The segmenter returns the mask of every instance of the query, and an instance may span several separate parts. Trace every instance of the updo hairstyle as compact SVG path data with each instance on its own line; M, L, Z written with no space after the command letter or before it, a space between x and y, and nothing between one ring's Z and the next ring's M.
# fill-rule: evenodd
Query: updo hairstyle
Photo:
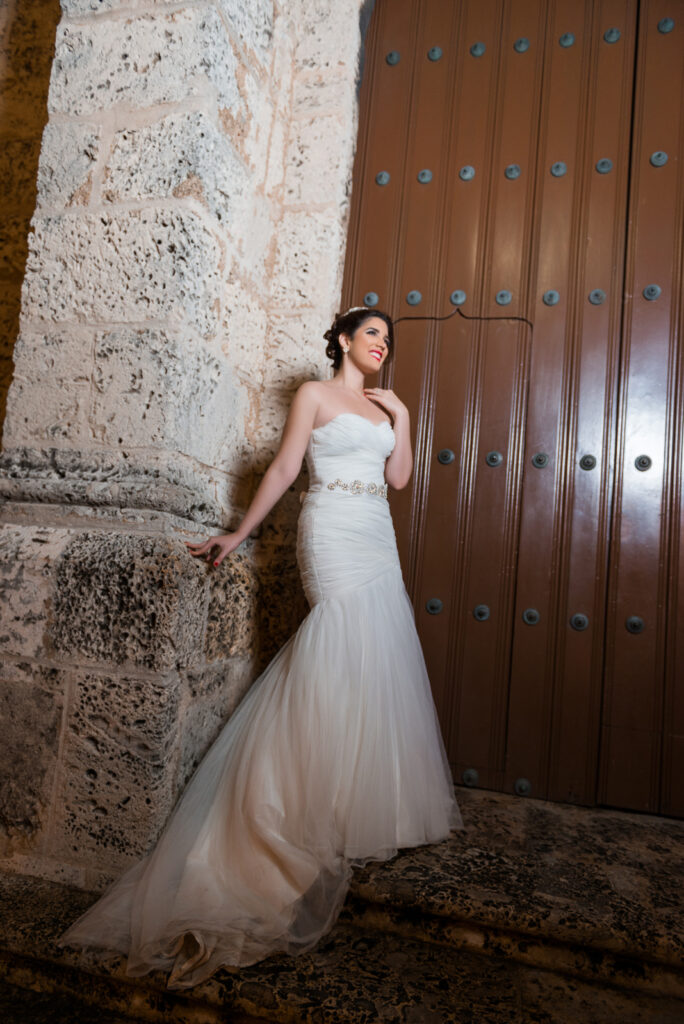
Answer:
M341 334L345 334L350 340L357 328L373 317L377 317L383 320L387 326L388 342L388 353L385 363L391 360L394 346L393 323L391 317L387 313L367 307L353 307L352 309L337 314L331 327L323 335L327 342L326 355L333 361L333 369L337 370L341 366L343 353L339 338Z

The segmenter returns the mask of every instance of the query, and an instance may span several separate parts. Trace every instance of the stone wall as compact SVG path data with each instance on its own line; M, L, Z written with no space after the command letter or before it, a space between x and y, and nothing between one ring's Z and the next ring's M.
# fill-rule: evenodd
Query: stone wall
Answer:
M163 826L180 788L265 661L296 626L306 609L293 566L298 486L217 573L188 555L182 539L237 524L277 446L291 393L304 379L330 374L321 336L339 302L356 131L361 1L185 0L62 0L63 16L57 28L21 302L21 311L0 461L2 494L0 647L3 748L0 794L1 865L10 869L97 887L149 848Z

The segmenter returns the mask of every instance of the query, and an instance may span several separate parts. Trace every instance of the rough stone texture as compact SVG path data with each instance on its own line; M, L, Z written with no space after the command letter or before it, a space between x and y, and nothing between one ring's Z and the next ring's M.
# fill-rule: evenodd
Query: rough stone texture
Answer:
M344 115L317 113L310 117L297 120L295 132L291 133L286 157L285 194L288 204L301 204L306 207L319 205L324 206L330 201L331 179L337 186L336 198L342 212L350 199L349 184L342 172L346 165L347 155L345 148L339 145L340 139L346 138L353 130L351 111L344 111ZM321 170L319 154L322 149L326 154L325 174ZM332 253L338 252L333 242Z
M49 111L73 116L92 114L119 104L140 108L158 104L176 103L211 88L216 91L219 106L236 113L242 105L237 81L237 62L223 23L212 3L166 12L162 9L122 19L94 18L83 25L63 20L57 31L49 97Z
M232 657L229 662L223 662L208 666L201 671L187 671L185 678L185 705L182 717L177 783L180 788L184 786L223 727L254 679L255 666L252 657Z
M2 736L3 754L12 765L12 772L5 774L0 783L0 847L4 852L12 845L15 850L30 848L34 838L47 824L47 814L52 803L54 774L56 768L64 702L58 670L4 660L0 661L0 732Z
M327 0L303 0L299 7L295 68L297 72L310 71L326 77L337 72L344 74L348 80L354 81L358 67L360 42L358 13L363 3L357 2L353 3L354 17L350 17L350 11L347 5L331 3Z
M343 259L344 229L340 222L340 211L336 208L325 212L289 211L284 214L280 223L276 243L273 297L274 304L282 309L300 306L310 307L314 296L334 293L334 288L340 277L340 263ZM312 260L312 249L316 258Z
M236 656L245 656L254 650L257 638L255 613L263 588L254 571L254 566L243 553L235 552L222 563L220 573L209 575L209 598L207 612L206 641L205 655L208 662L212 663Z
M232 232L242 212L249 186L248 171L227 138L203 111L175 114L137 129L123 129L115 134L104 171L102 197L107 203L115 203L176 196L194 198Z
M274 0L250 0L250 4L245 4L243 0L218 0L218 6L229 27L232 38L238 41L242 50L249 58L253 58L263 66L267 66L274 33Z
M0 674L0 723L4 736L0 794L0 859L5 866L84 884L97 869L107 879L148 848L162 829L180 789L254 678L258 587L250 554L237 552L226 560L220 574L190 557L176 538L111 531L60 530L6 525L0 533L4 590L0 604L0 646L5 655ZM64 736L61 740L63 709L66 713ZM75 870L79 865L89 870L81 876Z
M174 448L178 451L216 465L225 463L231 442L236 443L239 430L238 403L225 366L204 346L189 347L187 341L171 330L144 329L137 331L117 331L97 334L95 340L92 402L88 418L96 427L98 440L111 447L122 444Z
M95 214L71 213L35 218L23 288L23 303L32 309L34 318L49 321L109 322L114 321L134 322L166 318L191 325L207 338L217 331L220 282L227 257L218 240L197 215L185 209L152 207L142 210Z
M144 853L159 832L171 809L177 793L178 725L179 689L173 677L139 678L125 674L119 677L97 673L76 673L62 765L62 782L56 794L55 829L50 838L50 852L53 857L89 862L90 866L123 866L126 861Z
M67 124L48 123L43 134L41 157L38 169L38 187L37 210L67 208L73 206L87 206L91 196L94 165L98 155L100 130L97 126L85 123Z
M55 61L24 61L43 75L41 101L33 82L24 92L50 119L22 135L20 91L7 81L12 136L4 154L18 169L3 216L8 244L0 258L0 309L6 337L18 337L0 461L0 495L5 501L0 540L0 573L6 598L0 610L0 650L21 702L15 709L0 680L0 697L20 737L32 731L41 743L0 752L0 775L6 779L4 867L83 885L101 884L153 844L185 782L258 672L298 625L307 609L294 561L299 479L251 539L216 572L187 553L181 538L197 537L196 523L225 530L236 528L279 441L287 406L298 383L329 373L322 335L339 303L355 135L359 0L341 6L318 0L194 1L186 5L154 0L62 0L63 18L50 42ZM22 278L20 328L14 307L1 286ZM17 759L27 780L24 804L10 780ZM26 48L39 20L19 17ZM7 349L0 351L0 372L10 373Z
M33 528L6 524L0 532L0 650L3 655L40 659L47 658L53 653L49 632L52 614L53 589L52 582L52 566L70 540L70 530L41 527Z
M124 534L105 535L85 532L75 536L65 548L55 568L55 606L52 633L55 649L81 660L136 666L162 672L199 663L202 656L201 642L206 614L203 592L205 583L203 567L188 556L179 543L173 544L168 539Z

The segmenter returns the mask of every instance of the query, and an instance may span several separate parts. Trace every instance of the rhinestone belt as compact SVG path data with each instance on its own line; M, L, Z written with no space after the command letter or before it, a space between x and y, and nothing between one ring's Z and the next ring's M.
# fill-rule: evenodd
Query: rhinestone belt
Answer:
M377 496L387 498L388 486L385 482L378 484L373 482L365 483L360 480L355 480L347 482L337 478L333 481L327 483L327 489L334 490L338 488L356 494L366 493ZM309 491L303 491L300 495L300 501L303 501L305 495Z
M356 494L365 492L383 497L387 497L387 483L377 484L372 482L365 484L361 480L356 480L349 482L345 482L337 478L326 485L328 489L333 490L338 487L343 490L347 490Z

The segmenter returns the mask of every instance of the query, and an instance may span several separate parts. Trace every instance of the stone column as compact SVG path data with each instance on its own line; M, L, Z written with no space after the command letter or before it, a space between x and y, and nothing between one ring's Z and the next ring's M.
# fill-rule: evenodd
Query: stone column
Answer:
M306 378L328 375L322 334L339 302L356 131L360 1L185 0L62 0L41 153L0 464L3 517L0 542L3 596L0 625L2 727L0 825L3 867L96 888L151 847L186 780L272 650L293 630L306 609L293 570L297 494L288 495L251 540L216 572L188 556L182 538L229 528L238 521L277 446L291 393Z

